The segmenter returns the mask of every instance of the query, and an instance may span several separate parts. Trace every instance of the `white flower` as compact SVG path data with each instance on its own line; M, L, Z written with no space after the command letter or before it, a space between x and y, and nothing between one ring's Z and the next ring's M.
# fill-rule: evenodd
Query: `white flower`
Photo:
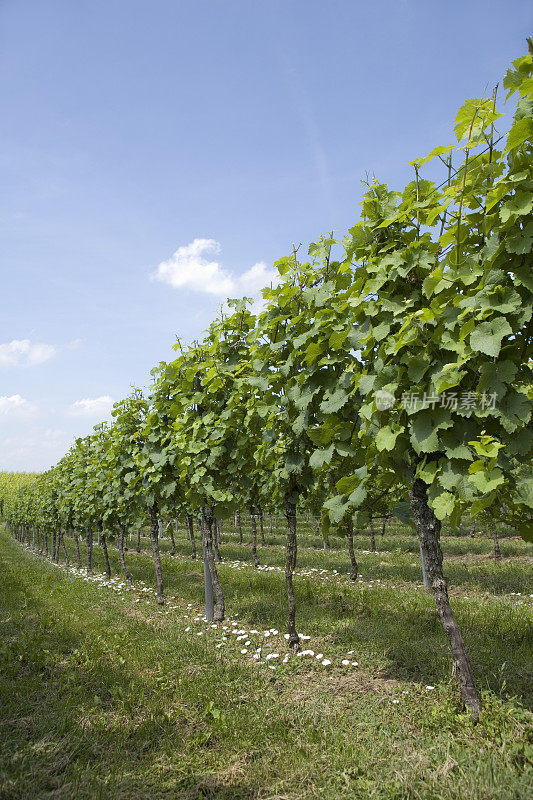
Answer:
M270 653L266 655L266 660L270 660L275 658L279 658L279 653Z
M431 685L426 685L426 689L431 690L433 690L435 687Z
M240 652L242 653L240 654L246 654L248 652L247 648L242 648Z
M397 699L393 699L392 702L394 704L399 704L400 701Z
M341 660L343 661L341 662L343 666L348 666L350 664L349 660L343 659L345 660Z
M324 658L321 663L325 666L331 665L331 661L329 659L325 658Z
M320 653L315 656L315 658L318 660L320 660L324 657L323 653Z

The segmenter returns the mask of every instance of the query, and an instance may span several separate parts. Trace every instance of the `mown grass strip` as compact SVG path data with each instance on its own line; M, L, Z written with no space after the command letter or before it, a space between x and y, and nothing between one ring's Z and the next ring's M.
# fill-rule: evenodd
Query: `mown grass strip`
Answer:
M457 712L455 689L443 684L430 694L399 678L387 680L364 669L351 676L314 670L303 674L264 673L228 653L217 652L205 637L184 636L184 627L150 606L145 607L69 575L29 553L2 533L0 537L2 588L0 611L1 644L0 731L2 774L0 796L6 800L29 798L101 798L117 800L144 798L332 798L499 798L517 800L526 796L531 785L526 738L527 714L517 705L484 692L485 712L477 728ZM250 590L247 574L238 572L244 597Z

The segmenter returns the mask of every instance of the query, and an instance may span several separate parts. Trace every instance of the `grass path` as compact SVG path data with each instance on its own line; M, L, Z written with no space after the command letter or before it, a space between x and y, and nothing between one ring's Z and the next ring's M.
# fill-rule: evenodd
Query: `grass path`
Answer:
M486 800L523 800L533 789L526 732L532 718L501 685L483 688L485 712L476 728L458 711L455 687L449 684L442 638L424 594L405 589L371 590L303 579L299 585L300 619L313 644L339 656L357 642L358 668L348 672L335 661L327 670L313 659L295 659L273 670L241 653L235 636L219 649L222 630L208 630L198 613L200 565L165 558L168 592L177 598L161 613L143 592L122 592L67 572L24 549L2 530L0 536L0 792L2 800L138 799L263 798L269 800L447 798ZM284 614L280 575L221 567L230 605L245 630L281 627ZM511 607L503 615L484 600L465 608L464 615L500 626L471 642L482 674L493 668L482 641L488 635L513 658L512 645L522 636L520 647L525 648L524 632L519 630L528 609ZM129 559L135 580L151 583L151 567L147 555ZM411 643L402 663L398 651ZM434 690L425 689L430 677Z
M355 585L346 578L346 555L318 550L301 554L295 584L297 600L297 623L299 631L312 636L311 648L336 663L344 659L349 651L356 649L356 661L373 675L379 675L425 685L449 682L450 653L431 598L420 586L420 567L412 555L401 550L402 538L397 536L394 551L358 555L363 579ZM529 597L533 572L529 547L523 543L522 555L498 563L488 557L482 564L446 564L446 572L452 572L451 592L455 611L465 637L479 686L505 696L516 696L529 708L533 708L532 637L532 601ZM284 632L286 623L286 601L284 575L276 570L254 570L250 562L250 547L224 541L224 562L218 566L229 612L248 622L251 628L275 628ZM164 556L165 591L199 607L203 599L203 571L201 563L183 556L188 550L188 543L177 539L178 557ZM134 581L154 586L152 554L145 550L139 555L130 549L126 557ZM278 547L269 547L260 552L260 560L279 567L283 562L283 550ZM110 546L113 575L121 575L116 547ZM95 546L95 568L103 572L104 567L101 549ZM320 578L304 573L322 567L330 569ZM69 540L70 556L74 561L73 541ZM241 563L235 567L230 558L239 558ZM168 540L162 540L163 552L169 545ZM338 569L340 574L335 576L331 569Z

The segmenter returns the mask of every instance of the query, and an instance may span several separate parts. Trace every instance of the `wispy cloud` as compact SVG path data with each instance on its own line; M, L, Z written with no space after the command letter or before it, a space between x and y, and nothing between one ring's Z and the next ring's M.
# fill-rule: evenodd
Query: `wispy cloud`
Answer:
M255 296L268 284L277 282L279 275L263 262L258 262L242 274L238 275L223 268L220 262L211 257L221 253L221 244L213 239L195 238L191 243L178 248L171 258L160 263L152 278L168 284L175 288L184 288L220 296Z
M0 344L0 367L30 367L39 365L44 363L55 357L60 352L66 350L71 350L77 348L82 340L77 339L65 345L57 346L49 344L34 342L28 339L16 340L9 342Z
M15 417L24 417L32 415L36 410L35 406L19 394L8 396L0 396L0 418Z
M40 343L33 343L28 339L22 340L13 340L8 343L4 343L0 344L0 366L6 367L17 366L31 367L41 364L49 360L55 356L57 352L57 348L53 345Z
M107 415L111 409L114 401L110 396L107 395L94 398L86 398L76 401L69 407L68 412L70 416L85 417L92 417L90 416L101 417Z

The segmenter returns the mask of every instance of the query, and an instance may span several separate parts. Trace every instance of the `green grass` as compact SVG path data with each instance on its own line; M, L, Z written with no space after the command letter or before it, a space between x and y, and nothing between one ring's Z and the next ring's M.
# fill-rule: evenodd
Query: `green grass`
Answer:
M490 559L490 541L477 553L488 557L471 563L452 548L463 541L444 538L444 549L452 556L445 569L453 580L453 601L483 697L484 711L476 727L460 712L455 684L450 679L450 655L430 597L419 587L419 568L410 536L376 537L380 553L359 556L363 581L354 586L343 577L321 580L297 576L298 628L311 636L310 647L324 652L334 663L327 670L314 660L294 658L272 671L240 654L235 642L216 649L221 633L186 621L187 604L199 609L202 599L201 564L186 560L189 544L181 538L177 542L182 557L163 556L166 590L180 609L165 613L133 591L123 596L55 566L24 549L2 530L0 534L0 798L6 800L27 798L137 800L221 798L356 799L522 800L532 793L531 736L531 603L523 598L531 581L531 548L509 540L513 558L497 563ZM285 606L283 575L222 564L220 568L229 613L237 615L242 628L284 628ZM347 570L346 552L300 548L299 567ZM130 550L126 556L135 581L153 585L153 568L148 551L138 555ZM250 549L226 534L222 554L228 559L250 560ZM262 563L283 564L282 536L260 552ZM360 665L348 671L337 665L349 648ZM113 571L120 575L116 549L110 545ZM95 546L95 570L104 567L100 549ZM510 591L523 593L520 598L506 596Z

